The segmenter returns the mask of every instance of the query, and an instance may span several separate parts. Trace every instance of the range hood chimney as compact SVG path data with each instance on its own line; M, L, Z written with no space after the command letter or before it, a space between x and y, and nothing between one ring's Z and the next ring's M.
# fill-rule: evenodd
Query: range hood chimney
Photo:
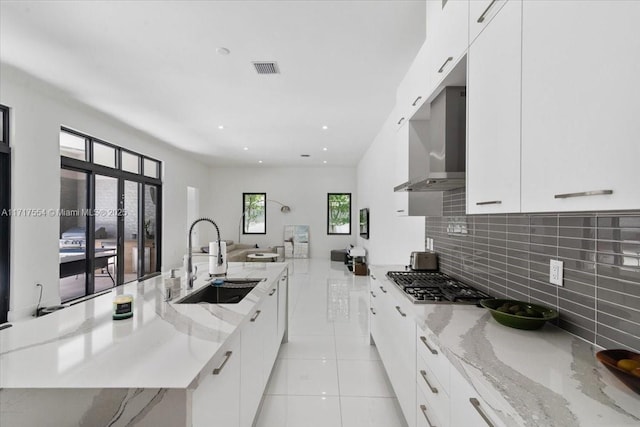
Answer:
M466 148L465 144L466 126L466 88L462 86L445 87L431 103L431 116L428 122L428 136L427 149L429 158L427 170L421 174L419 179L413 180L394 187L395 192L407 191L422 192L438 192L465 187L465 176Z

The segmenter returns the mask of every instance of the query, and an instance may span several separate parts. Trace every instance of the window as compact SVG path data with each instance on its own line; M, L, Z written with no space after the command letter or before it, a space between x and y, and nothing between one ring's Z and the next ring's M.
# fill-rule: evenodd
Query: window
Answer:
M266 193L243 193L243 234L266 234Z
M328 213L327 222L328 226L327 233L330 235L351 235L351 193L328 193Z
M159 178L160 162L109 143L78 132L63 128L60 133L61 173L59 254L60 258L60 292L62 303L108 289L158 272L160 267L162 183Z
M0 275L0 323L6 323L7 319L9 307L9 293L10 289L9 282L10 276L9 272L10 262L10 201L11 179L10 167L9 126L9 110L7 107L0 105L0 237Z

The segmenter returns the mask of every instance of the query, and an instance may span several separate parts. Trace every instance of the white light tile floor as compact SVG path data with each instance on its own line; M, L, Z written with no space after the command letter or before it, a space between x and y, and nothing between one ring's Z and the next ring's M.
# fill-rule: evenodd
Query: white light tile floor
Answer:
M262 408L256 419L256 427L407 427L375 347L369 344L368 309L369 305L368 276L353 276L344 264L327 260L293 260L290 270L290 297L289 342L282 345L265 394Z

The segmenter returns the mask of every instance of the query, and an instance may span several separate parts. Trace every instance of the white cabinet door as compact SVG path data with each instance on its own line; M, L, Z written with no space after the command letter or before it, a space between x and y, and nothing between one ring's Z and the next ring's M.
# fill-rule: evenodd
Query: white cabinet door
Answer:
M454 66L467 50L468 44L468 0L448 0L444 5L440 0L441 10L436 25L435 43L429 73L430 79L434 82L433 89L452 70Z
M507 0L471 0L469 3L469 44L472 44L475 39L491 21L505 4Z
M467 93L468 115L467 154L467 214L516 212L520 212L520 116L521 100L520 96L521 76L521 20L522 4L520 0L511 0L507 4L469 48L468 57L468 80Z
M216 425L232 427L239 426L241 393L240 387L241 352L239 336L237 335L227 341L217 357L207 368L211 372L206 372L198 386L192 393L192 426L197 427L206 427Z
M267 331L263 313L264 303L254 310L251 319L254 319L243 326L241 333L241 371L240 386L242 399L240 419L240 427L250 427L252 424L261 399L266 384L263 370L264 350L264 337Z
M637 31L640 18L640 1L556 1L552 2L526 1L523 7L522 120L522 210L527 212L640 209L639 181L640 136L640 86L636 83L640 72L640 38Z
M272 286L265 301L262 303L263 317L259 320L263 323L264 333L263 337L264 347L264 354L262 362L263 368L262 372L265 384L267 383L277 356L280 345L280 340L278 337L278 282L275 282Z
M505 425L497 415L478 394L475 389L471 386L453 366L451 366L451 382L450 405L451 410L450 415L450 426L480 427L485 427L489 426L498 427L503 427Z
M278 326L278 337L279 343L288 341L287 330L288 332L288 271L285 271L278 284L278 318L277 322Z
M395 151L395 178L394 185L400 185L409 181L409 127L407 122L404 125L400 127L395 135L394 147ZM396 192L394 195L394 203L396 215L401 216L405 216L409 215L409 200L408 193L404 192Z
M416 112L425 102L430 93L431 86L429 80L428 66L430 57L432 54L432 43L425 42L416 56L407 73L398 88L396 102L398 107L399 119L404 116L406 121L413 117Z

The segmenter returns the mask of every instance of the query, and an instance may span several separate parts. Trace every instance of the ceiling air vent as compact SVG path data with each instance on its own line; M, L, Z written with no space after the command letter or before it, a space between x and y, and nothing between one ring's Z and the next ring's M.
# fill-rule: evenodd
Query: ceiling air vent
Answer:
M258 74L280 74L278 66L276 62L252 62Z

